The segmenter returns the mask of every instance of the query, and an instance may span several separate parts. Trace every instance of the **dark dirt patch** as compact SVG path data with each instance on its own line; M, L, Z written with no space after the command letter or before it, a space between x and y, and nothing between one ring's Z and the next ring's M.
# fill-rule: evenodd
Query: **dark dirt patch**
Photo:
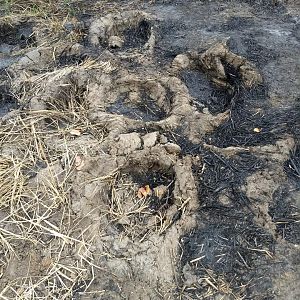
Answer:
M157 121L165 118L166 114L162 110L162 109L158 107L150 97L144 92L141 97L141 102L137 104L129 103L125 103L128 96L128 93L124 95L119 97L116 102L106 109L107 111L114 114L123 115L133 119L148 121Z
M230 17L226 24L223 28L225 29L223 30L234 30L237 28L244 29L253 25L254 22L252 18L248 17L246 17L232 16L234 17Z
M239 38L241 37L234 38L230 38L228 42L229 47L231 48L233 52L239 53L244 56L252 62L256 63L259 66L263 66L276 59L280 55L273 49L267 49L269 48L263 46L256 41L255 38L258 34L249 33L248 37L246 38Z
M2 46L3 51L4 49L4 43L8 52L21 49L34 45L35 41L35 37L33 33L33 24L31 23L27 23L15 25L12 25L8 23L5 23L0 25L0 46Z
M294 29L293 31L293 35L299 42L300 40L300 24L296 24Z
M127 29L123 32L124 38L124 47L125 49L136 48L142 48L148 40L150 36L151 32L151 25L149 21L143 20L135 27L134 27Z
M220 31L218 32L227 31L229 32L237 30L235 29L237 28L244 30L250 28L254 25L254 21L252 17L251 16L247 17L234 16L230 17L229 18L224 24L212 25L209 27L208 31Z
M230 92L223 89L219 89L212 85L212 84L208 79L205 74L200 71L183 71L181 75L182 78L189 90L190 95L194 98L194 103L201 112L206 106L212 114L215 114L223 112L227 110L231 102L233 96Z
M66 53L63 53L59 56L58 61L58 67L63 67L71 65L78 65L84 62L88 57L88 55L87 54L77 55L70 55Z
M18 106L16 98L11 94L10 88L8 83L7 82L8 78L5 77L5 75L2 79L0 74L0 117L2 117L10 111L16 109Z
M285 1L277 0L244 0L242 1L252 6L254 10L262 13L267 14L283 15L286 11L286 9L283 3Z
M162 20L159 25L158 32L158 43L155 48L155 55L161 63L170 63L174 59L176 55L186 52L189 48L181 42L184 36L183 31L188 30L188 26L182 22L180 23L176 20L171 19L167 21ZM177 39L178 43L173 44L169 44L169 40L174 40Z

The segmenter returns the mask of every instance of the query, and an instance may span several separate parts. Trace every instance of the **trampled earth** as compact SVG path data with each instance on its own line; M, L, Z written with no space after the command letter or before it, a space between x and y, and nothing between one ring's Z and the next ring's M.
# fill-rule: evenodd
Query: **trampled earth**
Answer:
M300 299L300 139L300 4L298 0L150 1L69 1L11 0L0 4L0 299L207 299L219 300L240 299Z

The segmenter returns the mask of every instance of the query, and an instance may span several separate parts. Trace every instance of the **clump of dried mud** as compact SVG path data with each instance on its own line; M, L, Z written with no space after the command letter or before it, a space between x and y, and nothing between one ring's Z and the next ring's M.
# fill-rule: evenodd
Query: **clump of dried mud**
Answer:
M95 3L85 6L79 1L68 8L76 8L76 17L68 18L59 15L51 24L37 16L7 17L0 19L0 119L1 123L0 146L0 251L1 261L0 296L5 299L284 299L298 299L300 292L297 283L299 279L299 184L300 172L299 139L299 63L294 52L299 48L297 4L278 1L239 1L157 1L145 4L138 2Z

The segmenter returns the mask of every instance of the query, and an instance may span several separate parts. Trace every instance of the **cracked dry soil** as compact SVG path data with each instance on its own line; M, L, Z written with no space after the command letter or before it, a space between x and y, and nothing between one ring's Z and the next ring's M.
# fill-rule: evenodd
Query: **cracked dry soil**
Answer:
M65 23L59 38L48 39L49 31L38 18L14 16L0 19L0 174L2 182L0 220L0 296L4 299L253 299L298 299L300 295L300 226L299 222L300 190L300 39L300 7L297 1L246 0L242 1L112 1L101 5L101 9L92 10L102 1L88 1L89 8L79 9L76 17Z

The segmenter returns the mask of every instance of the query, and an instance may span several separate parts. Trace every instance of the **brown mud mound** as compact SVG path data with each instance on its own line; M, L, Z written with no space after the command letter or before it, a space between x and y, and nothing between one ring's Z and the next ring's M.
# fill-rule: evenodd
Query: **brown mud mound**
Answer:
M284 1L178 1L141 2L137 1L116 1L112 3L87 1L58 2L58 7L29 1L28 16L17 16L24 2L6 4L6 12L14 16L0 18L0 182L0 297L6 299L299 299L299 246L300 238L299 215L300 145L299 60L296 54L299 48L297 4ZM44 10L51 9L52 18L48 19Z
M98 46L114 48L130 47L131 48L144 47L145 49L155 42L155 37L153 34L150 22L152 18L147 14L141 11L138 10L134 11L127 11L116 14L109 14L99 19L92 21L89 30L89 42L94 46Z

